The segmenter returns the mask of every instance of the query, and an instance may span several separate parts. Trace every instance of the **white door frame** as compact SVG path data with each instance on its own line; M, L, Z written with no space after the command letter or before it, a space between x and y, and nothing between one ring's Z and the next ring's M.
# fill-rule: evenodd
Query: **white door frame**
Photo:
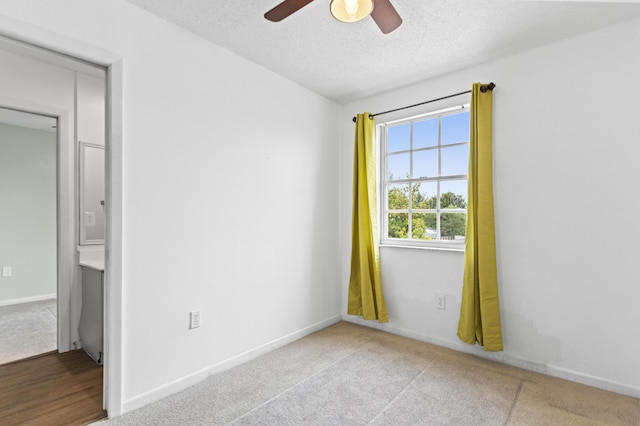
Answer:
M39 47L58 54L105 67L107 71L105 161L105 214L106 218L105 271L105 313L104 372L104 406L111 418L119 416L123 413L122 374L122 275L123 257L122 218L123 214L122 201L123 187L122 176L123 155L122 144L123 60L120 55L42 29L28 24L0 16L0 35ZM70 117L68 112L58 111L54 114L45 113L59 117L59 138L70 137ZM77 238L71 241L72 247L59 247L60 253L64 252L73 253L75 269L78 270L76 250ZM74 162L70 164L60 164L60 169L75 174ZM73 222L70 228L75 236L75 208L70 218ZM70 200L61 200L61 204L75 206L75 198ZM34 105L23 105L29 111ZM59 270L59 275L72 273Z

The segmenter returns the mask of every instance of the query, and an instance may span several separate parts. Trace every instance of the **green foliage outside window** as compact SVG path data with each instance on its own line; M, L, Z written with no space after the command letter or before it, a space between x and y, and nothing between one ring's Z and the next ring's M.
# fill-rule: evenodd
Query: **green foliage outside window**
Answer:
M409 213L389 213L388 222L388 234L390 238L430 240L435 238L437 216L436 213L411 213L412 236L409 236ZM441 203L440 227L441 239L452 240L457 236L464 236L466 227L466 213L448 213L441 210L450 209L466 209L467 203L464 196L445 191L440 197ZM409 183L401 185L396 185L388 187L388 210L409 210ZM436 194L430 197L420 191L420 183L412 185L411 190L412 209L436 210L437 206L437 198Z

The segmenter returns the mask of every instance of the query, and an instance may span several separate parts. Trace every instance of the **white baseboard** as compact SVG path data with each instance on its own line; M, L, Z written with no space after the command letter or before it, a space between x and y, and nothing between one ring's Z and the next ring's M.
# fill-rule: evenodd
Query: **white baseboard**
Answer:
M56 299L56 294L55 293L51 294L48 294L22 298L7 300L0 300L0 306L6 306L27 303L34 302L51 299Z
M342 320L356 324L372 328L431 344L470 354L486 359L546 375L559 378L637 398L640 398L640 387L612 381L604 378L593 376L556 366L544 364L514 356L503 352L486 352L481 347L469 345L462 342L455 342L438 338L434 338L417 333L382 324L366 321L356 317L343 315Z
M181 378L127 400L123 402L122 414L132 411L181 391L202 381L212 375L240 365L278 348L286 345L338 322L342 319L340 315L336 315L325 320L299 330L250 350Z

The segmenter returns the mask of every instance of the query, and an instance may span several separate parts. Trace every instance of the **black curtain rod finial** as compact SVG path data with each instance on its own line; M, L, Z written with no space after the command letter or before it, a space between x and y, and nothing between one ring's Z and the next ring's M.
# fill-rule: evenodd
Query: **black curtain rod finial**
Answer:
M485 93L489 90L493 91L492 90L497 86L492 82L487 85L483 85L480 87L480 91L483 93Z

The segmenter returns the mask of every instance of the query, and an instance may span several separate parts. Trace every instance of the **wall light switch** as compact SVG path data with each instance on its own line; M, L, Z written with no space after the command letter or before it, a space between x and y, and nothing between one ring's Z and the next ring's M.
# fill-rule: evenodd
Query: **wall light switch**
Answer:
M95 213L96 212L85 212L85 226L91 227L96 226Z
M12 275L12 267L10 266L4 266L6 267L2 267L2 271L1 273L2 277L11 277Z

